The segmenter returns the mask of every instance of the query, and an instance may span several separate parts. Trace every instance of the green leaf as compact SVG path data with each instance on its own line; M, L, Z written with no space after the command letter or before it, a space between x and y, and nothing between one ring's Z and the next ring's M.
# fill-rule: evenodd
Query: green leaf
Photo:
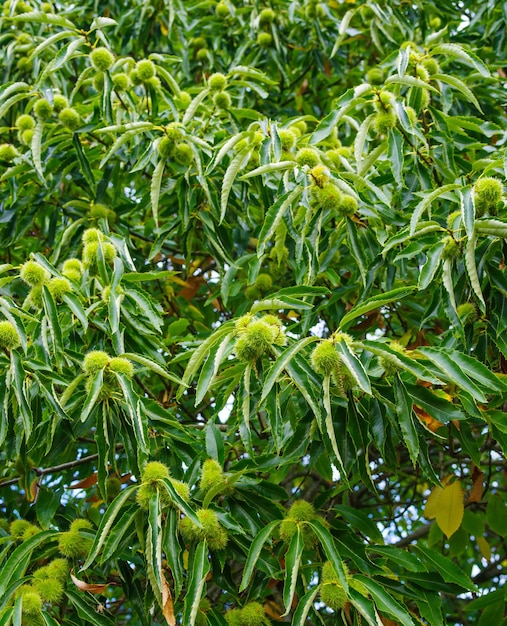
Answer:
M166 379L170 380L177 384L183 384L179 378L173 374L167 371L156 362L144 356L134 353L123 353L118 356L129 359L143 366L161 376Z
M439 267L440 267L442 250L445 246L445 242L441 241L431 246L426 253L427 258L422 268L419 276L418 289L423 290L427 288L432 282Z
M149 579L154 593L160 606L162 602L162 533L160 498L158 490L157 489L150 499L149 503L148 530L146 537L146 543L145 554L147 565Z
M339 328L343 329L350 324L350 322L359 317L374 310L378 309L394 301L400 300L409 295L413 294L418 289L414 286L410 286L408 287L402 287L374 296L354 307L346 314L342 317Z
M419 545L413 547L420 555L422 560L430 566L428 571L433 571L439 574L445 582L454 583L465 589L472 591L476 591L476 586L464 572L461 568L456 565L451 559L433 550Z
M327 139L341 118L353 107L360 104L360 100L361 96L370 94L372 88L370 85L364 84L352 89L347 90L335 103L335 110L324 117L319 123L310 138L309 144L313 145L317 144Z
M344 466L340 451L338 447L332 416L330 393L330 383L331 375L324 376L323 385L323 399L326 417L324 425L326 434L330 441L332 449L336 459L341 476L341 479L346 482L347 473Z
M477 381L481 386L494 391L502 393L507 391L507 384L499 377L492 372L482 363L475 358L458 351L454 350L449 351L449 356L456 365L462 369L467 376Z
M375 522L367 513L353 508L347 505L343 504L341 505L334 505L333 510L337 512L339 516L343 517L352 527L377 543L382 544L384 543L384 539Z
M45 180L44 175L42 168L41 152L42 136L44 128L44 121L38 121L34 129L34 130L31 142L31 151L35 169L42 182L46 181Z
M22 422L26 441L29 439L32 432L33 424L33 415L32 410L28 403L27 397L25 391L25 380L26 374L19 354L15 349L11 353L11 359L14 381L14 389Z
M260 166L249 172L239 177L239 180L245 180L253 177L272 172L277 171L284 171L295 168L295 161L278 161L280 162L271 163Z
M96 190L96 186L95 179L85 152L83 149L78 133L73 133L72 143L76 151L81 172L86 181L90 188L91 193L95 196Z
M270 241L288 209L297 202L302 193L303 189L301 186L296 186L295 188L279 197L277 201L270 207L265 215L257 246L257 253L259 257L264 253L265 245Z
M9 585L13 582L14 578L19 578L23 576L24 571L28 564L33 550L37 547L45 542L57 539L58 534L53 531L43 531L34 535L16 547L9 557L2 565L0 573L0 598L3 598Z
M313 606L320 588L318 585L305 594L299 601L293 616L291 624L293 626L305 626L307 623L307 617L310 610Z
M315 519L307 523L314 531L319 539L327 559L330 561L338 577L341 584L347 593L349 589L347 578L347 573L345 569L340 555L337 549L336 544L328 528L319 519Z
M475 223L475 207L473 199L472 188L467 188L460 192L461 202L461 210L463 222L468 237L473 236Z
M402 134L395 128L389 132L388 145L388 152L389 160L395 181L400 187L404 185L403 174L404 163L403 140Z
M461 184L450 184L444 185L432 191L418 194L419 195L423 195L423 198L415 208L410 221L410 236L413 236L416 232L417 227L420 219L425 210L429 208L433 201L447 194L451 191L461 188Z
M153 217L156 226L158 229L159 221L158 211L161 188L162 179L164 171L165 165L165 160L161 159L158 162L153 173L150 190L150 199Z
M90 386L83 406L81 410L81 414L80 418L82 422L85 422L96 405L103 386L103 370L98 371L93 378Z
M372 579L362 575L357 575L354 577L364 585L371 595L376 605L379 610L386 613L395 619L403 626L414 626L414 623L410 615L406 609L385 590L385 587Z
M220 203L221 208L220 215L220 223L222 223L226 215L229 196L233 185L240 170L247 162L250 154L250 148L246 148L238 153L231 161L224 175L221 192Z
M346 341L336 341L336 348L342 359L342 360L360 388L361 390L370 395L372 394L371 386L369 378L361 362L350 348Z
M189 361L184 373L180 387L177 394L177 398L181 397L181 396L190 383L203 362L207 358L209 351L227 335L230 333L231 329L234 325L234 321L230 321L221 326L195 349Z
M108 506L102 518L93 543L87 558L84 564L81 568L81 571L88 569L100 552L101 549L108 538L108 536L115 521L127 500L139 487L138 483L123 489L117 497Z
M484 314L486 311L486 305L482 291L477 269L475 253L477 244L475 231L472 237L468 237L465 248L465 265L472 288L479 301L481 310Z
M244 591L249 584L256 564L265 543L274 533L276 527L280 524L280 520L274 520L266 525L255 537L250 546L245 564L241 583L239 589L240 592Z
M88 327L88 319L80 300L75 294L71 293L63 294L63 301L68 305L72 312L80 322L85 332Z
M412 413L412 402L407 393L403 384L397 375L394 380L394 389L396 401L396 412L403 438L408 450L413 466L417 463L419 451L419 440Z
M289 347L281 353L271 367L265 380L260 401L261 404L270 392L282 372L294 357L309 344L320 340L320 338L315 336L311 336L299 341L295 344Z
M285 555L285 571L283 595L283 599L286 611L282 616L283 617L289 614L291 610L297 582L299 569L301 564L301 559L304 547L302 533L298 523L295 534L292 537L289 547Z
M496 533L503 537L507 537L507 506L501 495L498 493L488 495L488 499L486 511L486 520L489 527Z
M192 508L179 494L176 490L172 483L170 479L163 478L159 482L160 486L164 487L172 501L180 511L184 513L186 517L190 518L194 524L200 528L202 527L200 522L196 514Z
M467 418L460 409L447 400L435 394L427 388L416 385L405 383L405 387L408 393L411 397L414 403L418 405L433 417L439 421L445 423L451 420L462 420Z
M433 363L453 382L471 394L478 402L486 402L486 398L482 390L473 383L447 352L436 348L426 347L421 347L417 351L427 358Z
M73 607L75 607L80 618L87 624L92 624L95 626L113 626L113 622L105 615L97 612L97 604L92 605L88 604L82 596L71 590L67 589L65 593Z
M465 83L455 76L453 76L446 74L439 74L441 73L432 75L432 79L443 82L452 86L464 96L466 100L474 104L475 107L482 113L481 107L478 101L473 92Z
M191 565L189 565L189 582L187 592L185 596L182 623L189 626L194 626L207 575L210 570L210 565L208 559L208 551L206 541L202 541L198 545L195 551Z
M450 56L462 60L471 65L478 70L480 74L486 77L490 77L490 72L486 66L480 58L470 50L466 50L460 45L453 43L442 43L431 49L431 54L436 55L440 54L446 57Z

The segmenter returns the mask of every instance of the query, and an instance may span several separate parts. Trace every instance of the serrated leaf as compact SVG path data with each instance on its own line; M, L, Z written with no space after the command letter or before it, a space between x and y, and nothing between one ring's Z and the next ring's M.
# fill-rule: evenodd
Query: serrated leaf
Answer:
M410 222L410 236L414 235L416 231L420 218L426 209L430 206L433 201L449 192L460 188L462 185L453 183L439 187L431 192L424 192L424 197L414 209Z
M374 296L354 307L346 314L342 318L340 322L339 328L344 328L350 324L350 322L360 316L382 307L394 301L400 300L405 297L414 293L418 289L414 286L410 286L408 287L402 287Z
M291 539L288 550L285 555L285 571L283 595L283 599L286 611L281 617L288 615L292 608L292 602L294 597L300 564L304 546L301 528L298 523L295 532Z
M150 189L150 199L153 217L156 227L158 228L159 221L158 214L159 200L160 198L161 184L165 166L165 160L161 159L157 164L153 173Z
M249 172L239 177L239 180L245 180L253 177L272 172L277 171L283 171L295 168L295 161L277 161L279 162L270 163L260 166Z
M455 362L445 351L429 347L421 347L417 351L427 358L433 363L452 381L462 388L470 393L474 398L480 402L486 402L486 397L480 388L474 384Z
M394 388L396 403L396 412L401 432L409 453L414 468L418 460L419 448L419 439L413 418L412 409L412 402L406 391L404 386L399 377L397 375L394 380Z
M476 247L476 235L474 231L472 237L468 237L465 247L465 265L472 288L479 301L481 310L484 314L486 311L486 305L482 291L478 274L475 255Z
M229 196L233 185L240 170L246 163L249 157L250 152L250 148L246 148L238 153L231 161L224 175L222 185L220 203L221 208L220 217L220 222L221 224L226 215Z
M455 76L453 76L446 74L434 74L431 79L435 80L440 81L450 85L458 91L482 113L482 110L480 105L472 90L462 81Z
M375 581L371 578L361 575L356 575L357 580L363 584L371 595L376 605L379 610L386 613L396 619L399 624L403 626L414 626L414 623L408 611L396 600L387 592L384 586Z
M442 54L447 57L451 56L465 61L471 65L480 72L483 76L488 77L491 75L489 70L479 57L472 52L466 50L460 45L453 43L441 43L431 50L432 55Z
M440 267L442 250L445 246L445 241L440 241L431 246L426 253L426 261L421 269L419 277L418 288L420 290L424 290L431 284L438 269Z
M271 367L265 380L260 401L261 404L266 397L267 397L282 371L286 368L292 359L309 344L320 340L320 338L315 336L310 336L301 340L281 353Z
M341 357L343 362L361 390L370 395L372 392L369 378L361 362L354 353L346 341L337 341L336 348Z
M191 565L189 573L189 582L187 592L185 596L182 623L189 626L194 626L206 579L206 576L210 570L210 565L208 559L208 551L206 541L202 541L197 545Z
M24 569L28 563L33 550L43 543L51 539L56 539L58 534L53 531L42 531L29 538L20 545L16 547L7 560L3 562L0 574L0 599L4 598L7 589L13 580L15 576L21 577L24 573Z
M44 126L44 121L38 121L33 131L31 143L31 151L35 169L40 178L42 182L45 182L44 175L42 168L41 151L42 137Z
M88 569L100 552L102 547L108 538L109 533L115 521L128 498L140 487L136 484L123 489L120 493L108 506L102 518L93 543L91 547L87 558L80 571Z
M280 520L274 520L266 525L255 537L250 546L245 564L241 583L239 589L240 592L246 589L249 584L254 571L255 566L265 543L274 533L276 527L280 524Z
M265 215L257 246L257 253L259 257L264 253L265 245L270 241L287 210L295 203L302 193L303 189L301 186L296 186L294 189L282 195L278 199L268 210Z
M434 571L440 575L445 582L454 583L465 589L472 591L476 591L476 586L464 572L461 568L456 565L451 559L433 550L419 545L413 547L420 555L423 561L428 563L430 571Z

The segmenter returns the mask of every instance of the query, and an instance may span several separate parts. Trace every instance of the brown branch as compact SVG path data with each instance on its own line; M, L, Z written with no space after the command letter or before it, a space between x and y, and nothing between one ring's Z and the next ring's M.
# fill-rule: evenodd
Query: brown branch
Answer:
M96 453L86 457L47 468L33 468L32 471L39 477L49 474L57 473L64 470L73 468L78 466L98 459L100 454ZM0 488L6 486L12 485L17 483L20 477L15 478L0 482ZM124 444L118 442L115 447L116 450L120 450L124 448Z

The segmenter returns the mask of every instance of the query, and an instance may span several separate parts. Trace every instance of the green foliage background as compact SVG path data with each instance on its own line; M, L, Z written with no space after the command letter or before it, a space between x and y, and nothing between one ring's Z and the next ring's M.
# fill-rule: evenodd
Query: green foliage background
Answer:
M2 89L0 93L0 460L0 620L2 624L160 624L252 626L267 624L504 624L507 517L505 470L507 369L506 208L502 195L506 172L505 78L506 8L498 2L437 2L191 1L44 3L6 0L0 19ZM43 285L27 285L27 260L37 262ZM66 555L62 579L39 570ZM107 352L103 366L83 368L91 351ZM54 597L37 581L50 578Z

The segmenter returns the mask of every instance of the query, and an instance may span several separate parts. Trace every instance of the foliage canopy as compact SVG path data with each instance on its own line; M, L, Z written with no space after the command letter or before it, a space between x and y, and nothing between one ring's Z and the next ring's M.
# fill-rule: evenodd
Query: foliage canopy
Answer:
M0 20L3 87L0 93L0 477L0 620L2 624L163 624L191 626L335 625L504 624L507 517L505 454L507 447L507 283L505 279L506 206L503 195L507 171L504 54L507 20L506 7L494 2L387 2L256 0L49 3L5 0Z

